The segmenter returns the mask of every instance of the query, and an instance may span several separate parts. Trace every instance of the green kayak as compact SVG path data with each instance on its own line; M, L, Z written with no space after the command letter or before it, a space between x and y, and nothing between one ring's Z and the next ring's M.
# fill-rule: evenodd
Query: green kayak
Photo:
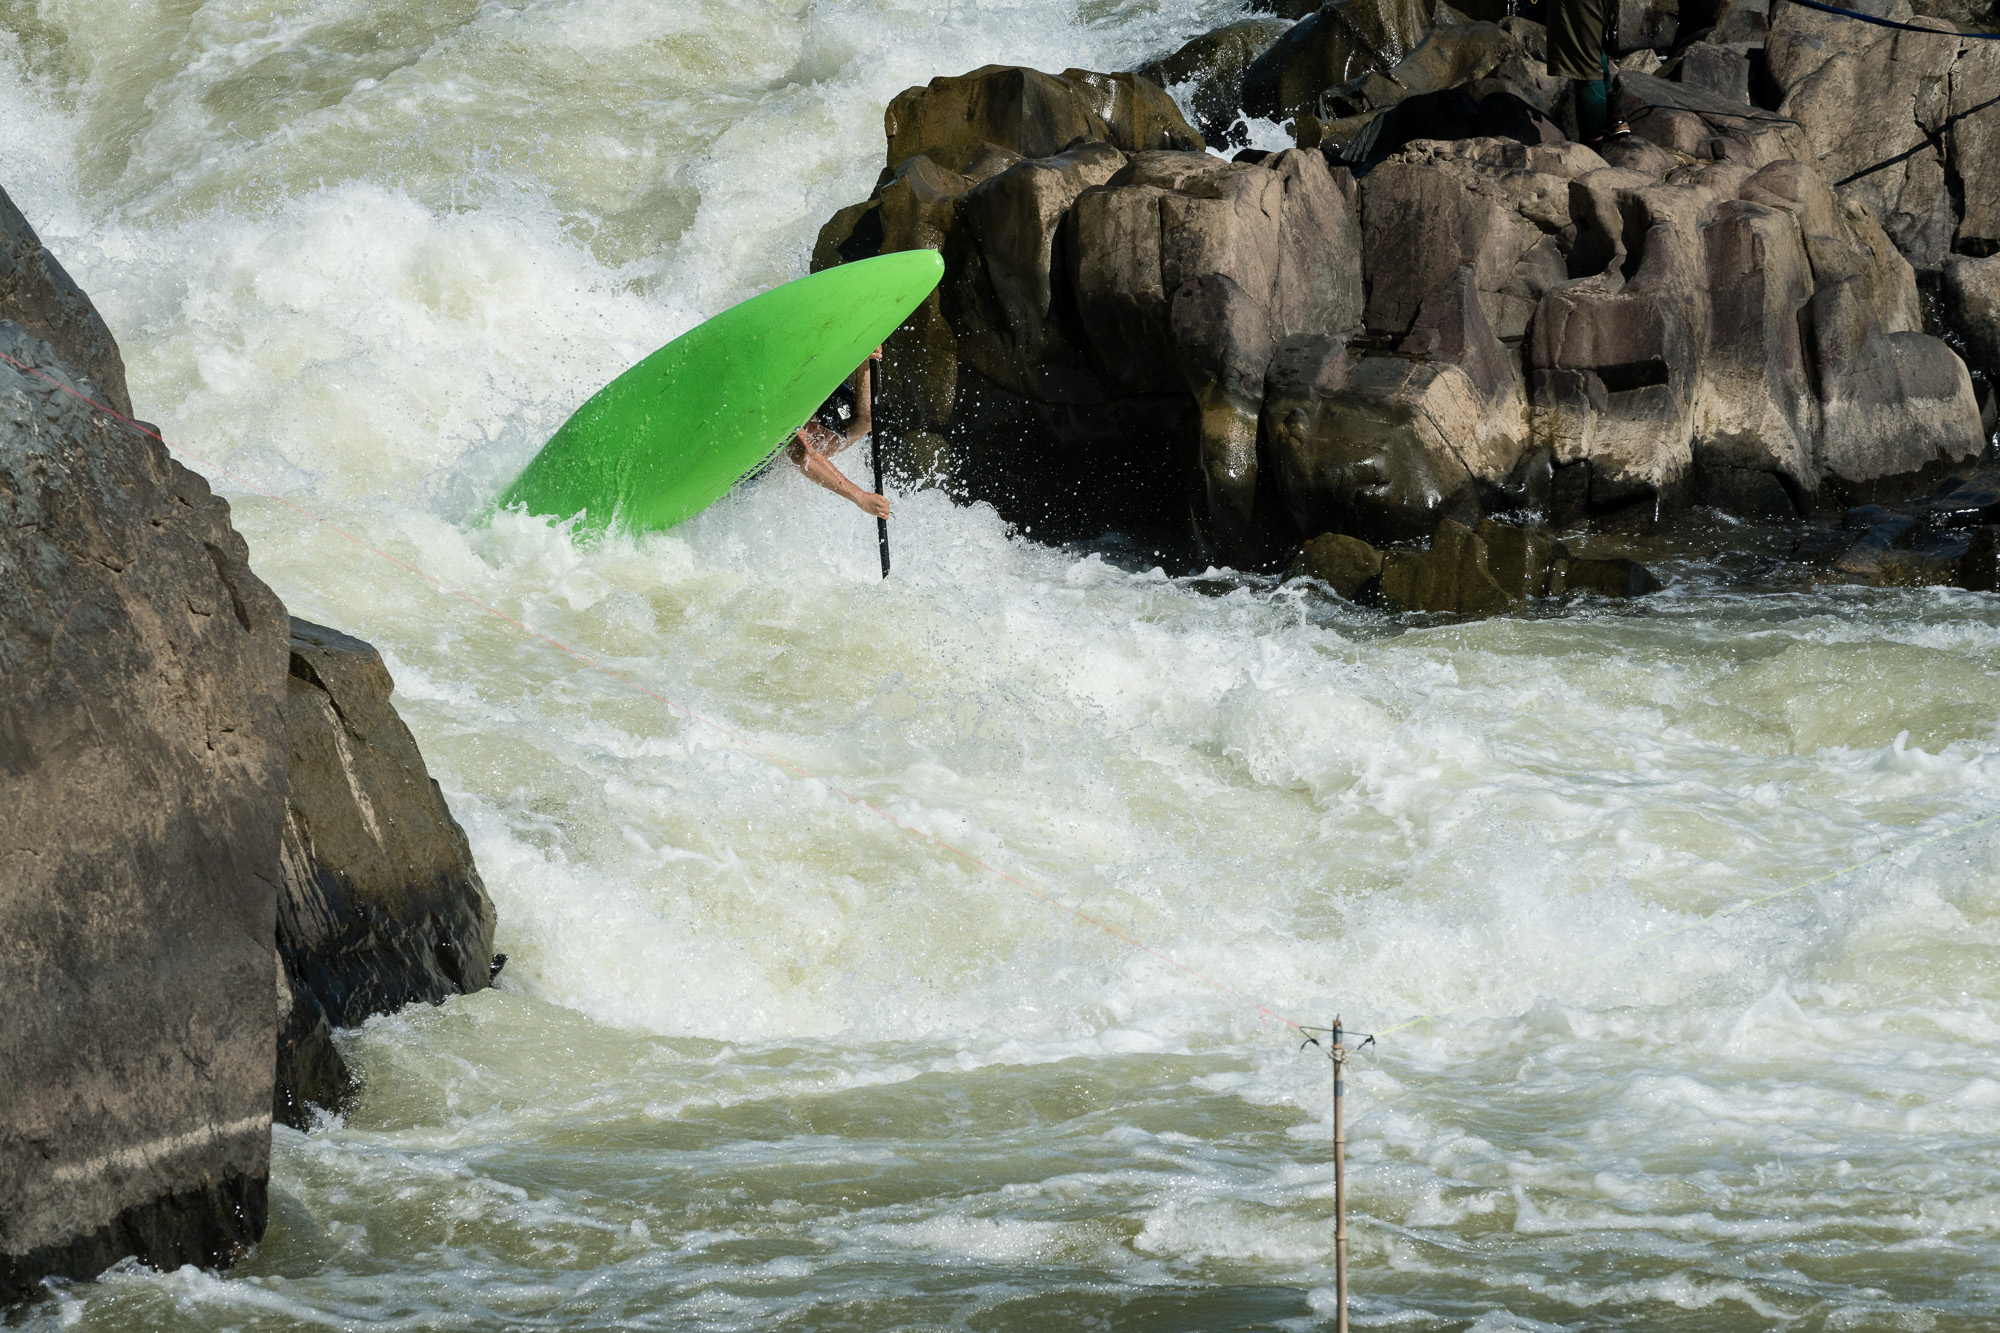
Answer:
M844 264L772 289L721 313L653 353L596 393L571 416L499 498L501 508L524 504L530 513L566 518L581 514L584 529L652 530L670 527L702 511L770 457L863 360L936 288L944 272L941 257L934 251L915 249Z

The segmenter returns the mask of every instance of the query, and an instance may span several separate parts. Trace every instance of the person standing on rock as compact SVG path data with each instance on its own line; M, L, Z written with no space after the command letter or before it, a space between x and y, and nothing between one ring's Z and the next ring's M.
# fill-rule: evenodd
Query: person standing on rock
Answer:
M1595 146L1630 135L1629 126L1611 110L1612 65L1607 38L1617 0L1557 0L1549 9L1547 70L1551 77L1572 80L1578 141Z
M865 438L872 430L872 367L882 356L882 348L876 348L853 375L852 421L845 421L849 411L844 393L836 392L794 436L787 451L794 464L815 483L847 499L877 519L888 517L890 506L885 496L864 490L845 476L832 461L830 457Z

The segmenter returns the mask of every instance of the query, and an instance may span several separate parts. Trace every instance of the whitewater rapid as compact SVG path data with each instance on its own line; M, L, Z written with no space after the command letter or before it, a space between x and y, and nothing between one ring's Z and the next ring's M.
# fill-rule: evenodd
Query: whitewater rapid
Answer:
M103 311L124 349L136 407L230 498L256 567L295 612L374 641L495 898L508 965L497 991L369 1023L345 1048L368 1080L359 1104L309 1135L277 1130L269 1237L227 1276L122 1269L14 1317L31 1329L1330 1327L1328 1070L1282 1020L1398 1030L1357 1060L1351 1111L1357 1325L1430 1329L1975 1329L2000 1305L1999 863L1985 827L1702 925L1703 918L2000 811L2000 600L1952 589L1744 592L1729 568L1682 561L1646 603L1443 627L1410 625L1258 578L1173 579L1110 548L1048 549L936 491L896 492L895 578L878 579L872 522L781 468L674 532L581 546L555 525L483 507L579 401L634 360L729 303L802 273L818 225L874 183L885 103L905 86L993 62L1126 69L1242 12L1232 3L957 0L436 3L0 0L0 182ZM638 693L365 551L300 507L645 686ZM1005 874L962 860L794 770L805 771ZM1039 892L1167 955L1185 972L1040 899Z

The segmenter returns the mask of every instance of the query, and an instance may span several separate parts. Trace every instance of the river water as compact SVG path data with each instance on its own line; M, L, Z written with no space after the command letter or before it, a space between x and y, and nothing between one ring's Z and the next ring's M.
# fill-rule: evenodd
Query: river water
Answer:
M1203 1329L1332 1327L1329 1066L1283 1020L1395 1030L1356 1056L1349 1105L1356 1326L1422 1329L1975 1329L2000 1305L2000 865L1991 828L1913 845L2000 810L2000 601L1954 590L1746 592L1727 564L1680 560L1647 603L1454 626L1407 624L1259 580L1181 580L1090 549L1050 550L935 492L896 495L896 577L878 580L872 523L788 470L771 472L675 533L582 547L542 521L478 512L579 400L644 353L733 301L800 273L819 222L872 186L884 103L904 86L990 62L1127 68L1240 11L1211 0L603 0L0 0L0 180L104 311L124 346L137 406L231 497L257 567L296 612L372 639L485 873L511 960L496 991L372 1022L346 1042L367 1092L311 1134L275 1131L270 1233L228 1276L121 1268L14 1315L27 1329ZM276 493L701 715L695 722L372 555L257 491ZM993 868L984 870L753 751L810 772ZM1754 901L1887 852L1859 871Z

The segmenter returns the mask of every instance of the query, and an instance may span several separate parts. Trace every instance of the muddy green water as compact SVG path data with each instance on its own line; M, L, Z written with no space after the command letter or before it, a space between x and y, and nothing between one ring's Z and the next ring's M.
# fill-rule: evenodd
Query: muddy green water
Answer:
M676 533L582 549L542 522L469 520L581 398L642 354L732 301L799 273L818 223L872 185L884 103L905 85L993 61L1119 69L1239 12L1204 0L551 0L365 5L356 0L0 0L0 179L114 324L140 409L188 453L221 464L256 566L294 609L381 645L404 711L473 842L512 958L498 991L373 1022L346 1041L368 1091L342 1119L275 1139L269 1237L229 1275L118 1269L12 1316L28 1329L1207 1329L1332 1327L1328 1069L1279 1025L483 616L245 488L276 491L1281 1013L1375 1029L1443 1010L1358 1057L1351 1106L1357 1327L1423 1329L1977 1329L2000 1307L2000 863L1985 830L1646 945L1717 910L2000 810L2000 600L1959 591L1743 593L1718 565L1670 563L1671 588L1643 605L1452 627L1404 626L1290 589L1193 582L1019 539L986 508L899 494L896 579L876 579L873 524L788 471L775 471Z

